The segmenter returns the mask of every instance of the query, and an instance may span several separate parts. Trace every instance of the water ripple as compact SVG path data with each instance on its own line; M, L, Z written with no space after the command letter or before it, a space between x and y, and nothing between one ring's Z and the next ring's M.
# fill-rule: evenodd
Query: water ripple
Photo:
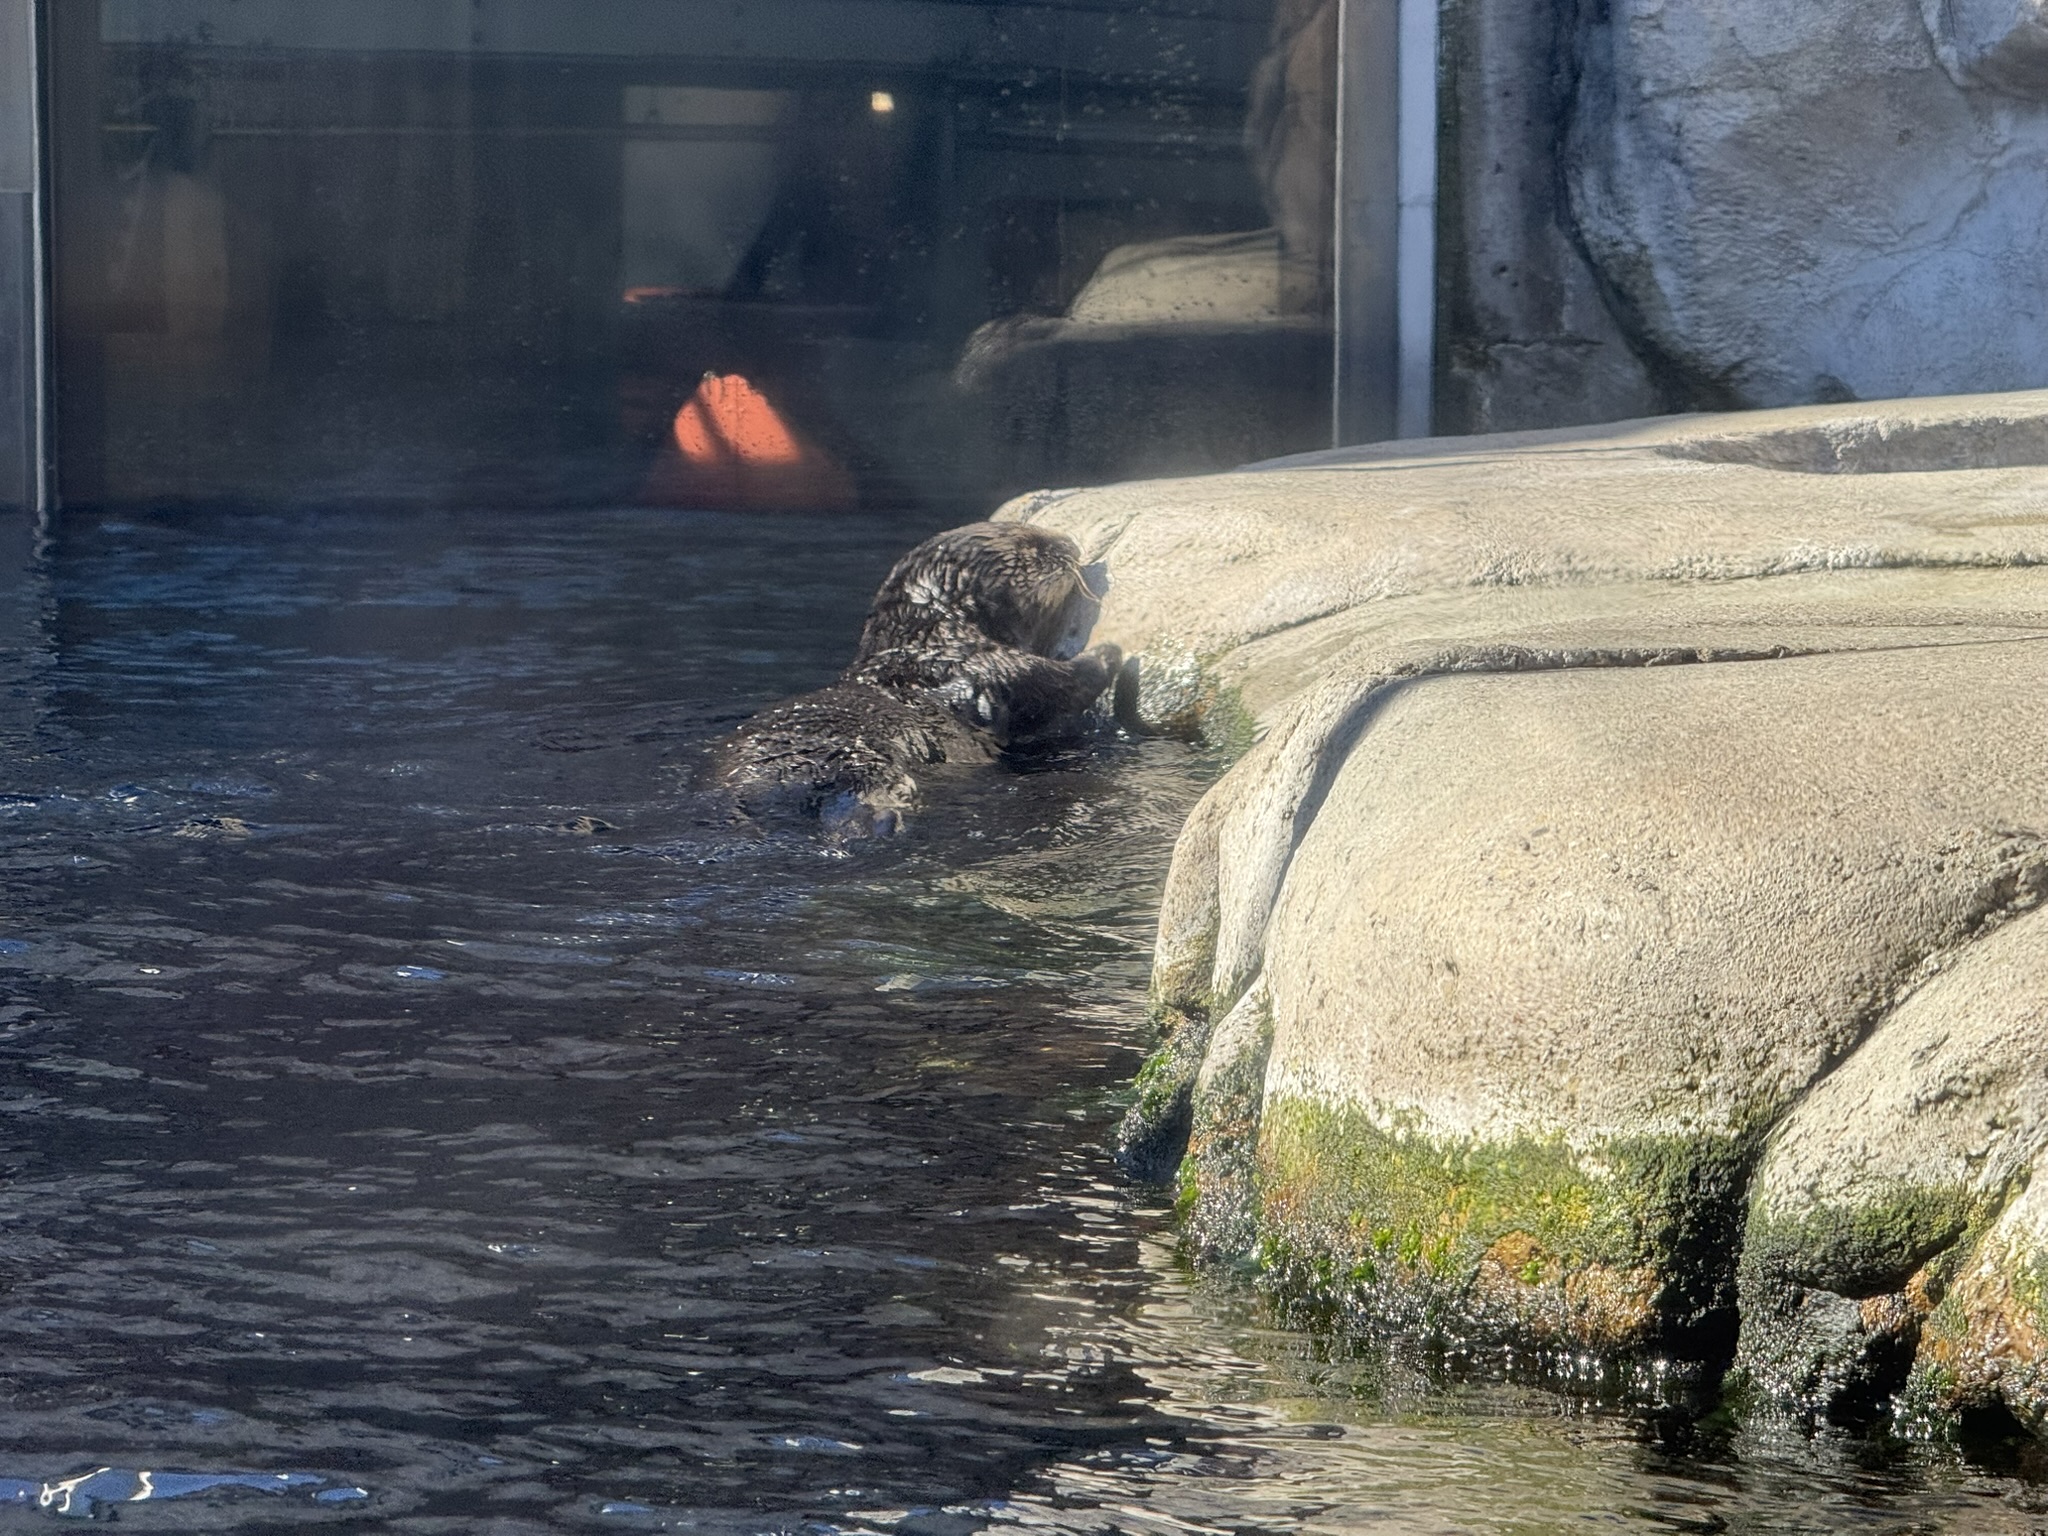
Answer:
M35 715L0 787L0 1227L0 1438L20 1476L0 1485L0 1520L111 1511L214 1532L369 1518L388 1531L638 1529L958 1536L971 1531L1804 1532L2037 1530L2031 1482L1929 1453L1688 1429L1278 1330L1226 1279L1190 1276L1174 1254L1166 1211L1116 1176L1104 1147L1148 1038L1142 1016L1153 906L1175 830L1216 766L1176 743L1120 743L942 785L904 837L834 858L811 837L728 827L682 790L694 745L764 701L823 682L843 662L871 586L920 527L873 518L275 516L69 520L42 567L35 634L0 639L1 696L33 698Z

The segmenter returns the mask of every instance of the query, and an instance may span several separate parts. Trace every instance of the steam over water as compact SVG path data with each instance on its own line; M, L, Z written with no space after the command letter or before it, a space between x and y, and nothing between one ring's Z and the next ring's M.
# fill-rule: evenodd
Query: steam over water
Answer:
M77 522L21 565L0 665L0 1166L0 1524L117 1511L132 1529L872 1531L937 1536L981 1530L1517 1532L2034 1532L2048 1525L2031 1485L1934 1454L1632 1417L1536 1388L1433 1382L1393 1358L1285 1333L1228 1277L1194 1280L1177 1264L1161 1195L1122 1182L1104 1146L1146 1042L1143 999L1152 908L1179 820L1218 765L1176 743L1106 743L1050 762L939 781L907 835L839 857L804 834L755 840L713 823L681 787L691 747L767 700L822 683L843 663L874 583L924 527L863 518L271 516Z

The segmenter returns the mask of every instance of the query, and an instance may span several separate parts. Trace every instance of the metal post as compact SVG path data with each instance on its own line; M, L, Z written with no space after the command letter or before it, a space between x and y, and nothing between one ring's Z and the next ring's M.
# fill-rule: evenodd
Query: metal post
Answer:
M1396 436L1407 438L1430 436L1433 420L1436 263L1436 211L1438 176L1438 0L1399 0L1398 85L1397 384Z
M1333 437L1338 445L1428 434L1433 390L1435 226L1437 167L1437 0L1339 0L1338 28Z
M1396 417L1394 359L1397 343L1395 255L1398 233L1396 134L1398 93L1397 0L1339 0L1338 29L1335 220L1333 441L1338 445L1374 441L1393 435Z
M43 159L40 126L40 41L38 0L0 0L0 506L42 514L48 507L48 324L43 256Z
M101 0L42 0L39 4L43 213L47 346L45 434L48 446L47 503L58 510L103 504L105 495L106 237L109 190L102 147Z

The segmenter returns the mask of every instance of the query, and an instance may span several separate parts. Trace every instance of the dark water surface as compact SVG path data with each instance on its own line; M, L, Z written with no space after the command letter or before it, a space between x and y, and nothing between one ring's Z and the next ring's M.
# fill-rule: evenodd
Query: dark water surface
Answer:
M986 1528L1150 1532L2031 1532L2048 1527L2029 1486L1928 1453L1654 1426L1532 1388L1445 1385L1269 1327L1241 1291L1181 1271L1158 1195L1123 1183L1103 1149L1140 1051L1148 924L1174 831L1215 765L1178 744L1108 744L1029 773L991 770L941 787L906 837L839 858L804 836L752 841L713 824L679 787L692 745L764 701L823 681L842 663L874 582L922 528L901 522L642 514L564 517L218 516L76 523L24 565L0 673L0 880L0 1523L114 1512L135 1529L870 1531L945 1536Z

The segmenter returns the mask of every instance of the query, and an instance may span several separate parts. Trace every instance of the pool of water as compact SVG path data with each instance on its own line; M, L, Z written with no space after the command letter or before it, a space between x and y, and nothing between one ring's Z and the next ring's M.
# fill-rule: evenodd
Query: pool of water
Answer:
M1141 1050L1150 913L1179 820L1219 765L1177 743L1119 743L941 783L906 836L844 854L799 833L754 837L720 823L684 789L693 746L762 703L830 677L893 555L929 529L907 521L675 515L390 517L241 514L81 521L10 555L0 629L0 1524L114 1513L139 1529L864 1531L951 1536L987 1528L1101 1532L2042 1532L2048 1500L2028 1479L1937 1453L1609 1409L1562 1391L1429 1374L1393 1356L1279 1329L1239 1285L1182 1268L1158 1192L1124 1182L1105 1148Z

